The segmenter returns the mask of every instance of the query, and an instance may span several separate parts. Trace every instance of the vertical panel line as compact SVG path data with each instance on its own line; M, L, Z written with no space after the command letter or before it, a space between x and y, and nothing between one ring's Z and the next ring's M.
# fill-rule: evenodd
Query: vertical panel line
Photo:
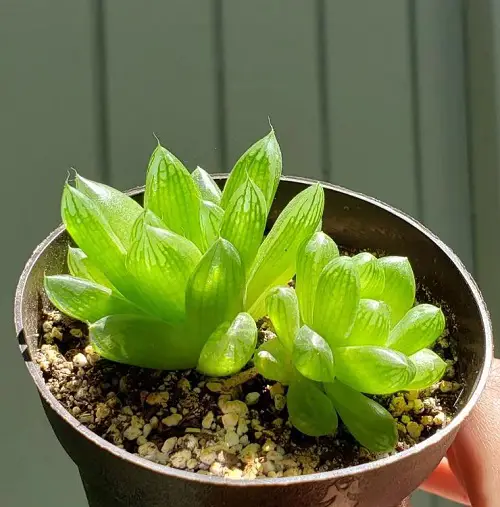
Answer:
M473 151L472 139L473 127L471 109L471 98L470 71L470 59L468 43L469 39L468 18L468 0L461 0L461 8L462 50L464 61L463 66L463 70L465 114L466 136L466 161L470 208L470 219L471 245L472 265L474 274L477 274L477 216L476 209L475 188L473 158Z
M216 95L215 99L216 109L216 120L217 140L219 148L219 162L220 166L218 172L229 172L228 161L227 116L226 93L226 71L225 66L226 64L225 53L223 7L223 0L213 0L214 42L214 56L215 78L216 84L215 89Z
M101 178L103 182L111 184L111 167L109 139L108 78L106 34L106 23L105 0L92 0L93 17L95 24L93 51L94 72L95 102L95 107L96 129L95 127L96 142Z
M422 155L421 124L420 109L419 76L418 34L417 25L417 10L416 0L408 0L408 27L410 56L409 60L410 64L411 92L412 129L413 141L414 163L414 171L416 191L416 207L418 219L422 221L425 220L423 188Z
M316 0L316 31L317 37L316 41L317 47L317 55L318 61L317 65L319 94L319 108L320 128L321 172L323 180L328 181L333 181L334 173L331 163L330 142L329 103L328 90L329 92L327 61L328 63L327 44L326 17L326 9L325 0Z

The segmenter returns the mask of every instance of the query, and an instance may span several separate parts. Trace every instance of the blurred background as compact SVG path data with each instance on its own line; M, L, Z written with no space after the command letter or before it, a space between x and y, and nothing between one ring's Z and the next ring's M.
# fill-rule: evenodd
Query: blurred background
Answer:
M408 212L426 224L458 253L482 287L497 328L500 324L499 116L500 110L500 40L495 30L500 24L500 5L492 0L78 0L0 0L0 141L2 189L1 290L0 394L5 410L0 418L1 453L0 502L4 507L84 507L86 503L76 468L61 450L46 421L17 349L12 322L12 302L16 281L33 248L59 223L59 196L70 166L84 175L123 189L144 183L147 160L155 145L153 133L191 169L199 165L212 172L226 172L249 145L267 133L271 119L283 151L284 174L318 178L370 194ZM452 504L418 492L414 501L415 507L444 507Z

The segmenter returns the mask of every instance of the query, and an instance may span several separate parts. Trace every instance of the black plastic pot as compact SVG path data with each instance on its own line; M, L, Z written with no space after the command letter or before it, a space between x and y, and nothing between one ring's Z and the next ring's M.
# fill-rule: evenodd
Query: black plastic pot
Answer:
M324 184L326 198L323 230L345 247L381 250L391 254L409 256L419 282L426 285L436 299L446 301L455 319L461 362L460 366L467 379L467 385L462 395L462 406L451 424L424 442L404 452L372 463L335 471L299 477L246 481L203 476L158 465L120 449L91 432L68 413L49 391L33 358L37 347L41 306L46 304L42 287L43 275L66 271L67 235L63 227L58 228L37 248L25 267L17 289L15 303L15 324L21 351L29 371L39 391L44 409L59 440L79 469L91 507L166 507L256 507L393 507L408 504L406 499L437 465L452 442L461 424L476 403L485 385L493 355L492 329L486 305L474 281L456 255L434 235L419 223L397 210L372 198L329 184ZM270 217L271 224L289 200L312 182L305 179L283 177ZM142 188L130 191L139 201L142 197ZM218 174L217 178L221 185L227 176Z

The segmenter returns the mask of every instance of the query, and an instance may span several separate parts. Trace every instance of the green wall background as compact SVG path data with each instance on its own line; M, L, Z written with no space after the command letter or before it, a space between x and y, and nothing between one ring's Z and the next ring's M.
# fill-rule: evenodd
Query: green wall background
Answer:
M0 205L2 221L1 289L0 395L6 409L0 418L2 442L0 501L5 507L84 507L86 503L76 469L63 452L51 432L18 353L12 323L12 299L17 278L32 249L58 224L60 191L69 167L75 167L83 174L124 189L142 183L149 154L154 146L153 132L192 168L198 164L211 171L227 171L248 145L266 133L270 116L284 153L284 173L331 181L375 196L416 216L447 242L475 274L485 294L497 327L500 323L500 236L497 232L500 221L498 79L500 49L496 28L500 22L499 5L491 0L221 0L2 0L0 7L0 119L1 173L4 193ZM419 493L414 500L416 507L443 507L453 504Z

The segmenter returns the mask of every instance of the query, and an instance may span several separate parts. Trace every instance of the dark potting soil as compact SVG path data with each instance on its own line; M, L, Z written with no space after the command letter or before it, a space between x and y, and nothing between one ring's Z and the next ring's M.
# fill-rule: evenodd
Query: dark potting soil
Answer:
M99 357L89 344L86 326L55 311L44 312L41 345L36 358L50 391L76 419L98 435L119 447L157 463L202 474L248 479L292 476L327 471L372 461L388 455L372 454L356 442L341 423L335 436L316 438L307 437L294 429L288 421L286 405L286 386L263 379L252 367L229 379L210 379L195 371L173 372L150 370L113 363ZM399 441L394 452L400 452L427 438L447 425L456 411L463 385L460 379L452 319L448 318L449 328L433 349L449 364L444 379L430 389L398 393L390 396L374 397L391 412L397 421ZM259 341L272 339L274 335L268 319L260 322ZM425 293L421 299L430 300Z

